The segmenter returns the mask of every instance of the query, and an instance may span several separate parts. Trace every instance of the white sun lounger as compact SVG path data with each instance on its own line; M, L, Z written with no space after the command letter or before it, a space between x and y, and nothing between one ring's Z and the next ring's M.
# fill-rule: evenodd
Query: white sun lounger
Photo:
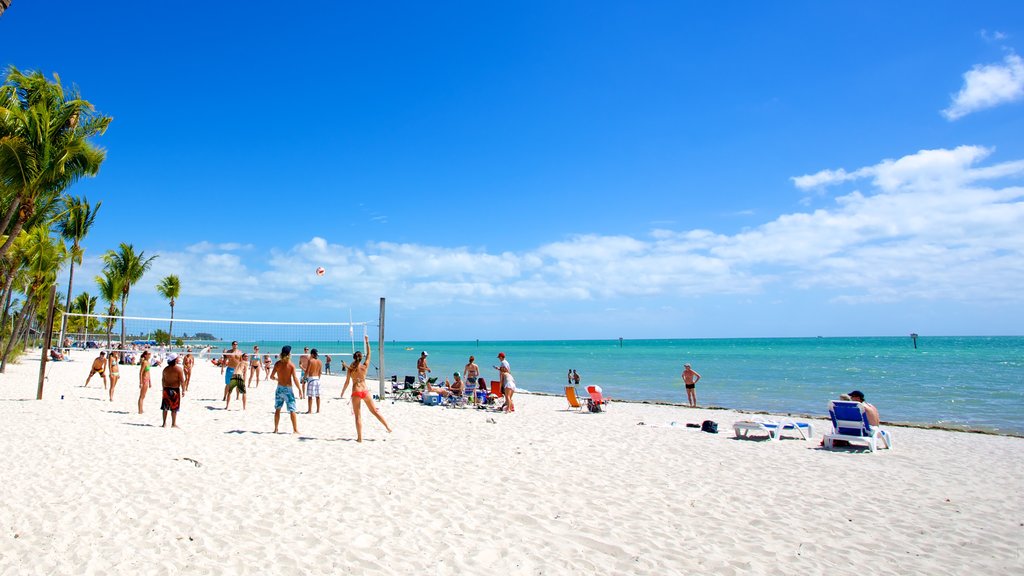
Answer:
M797 434L802 439L807 440L813 437L813 423L799 422L788 418L776 419L769 419L757 417L748 421L737 421L733 427L736 438L749 438L752 433L758 435L762 434L767 435L769 440L779 440L783 434L788 432Z

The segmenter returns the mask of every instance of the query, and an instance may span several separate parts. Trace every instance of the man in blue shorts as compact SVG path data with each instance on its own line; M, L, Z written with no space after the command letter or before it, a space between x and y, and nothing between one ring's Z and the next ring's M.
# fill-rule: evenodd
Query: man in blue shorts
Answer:
M271 375L271 379L276 379L277 383L275 398L274 433L278 433L280 415L282 407L286 405L291 419L294 434L298 434L295 397L291 386L300 387L295 372L295 367L290 360L291 346L286 344L281 351L280 358L275 365Z

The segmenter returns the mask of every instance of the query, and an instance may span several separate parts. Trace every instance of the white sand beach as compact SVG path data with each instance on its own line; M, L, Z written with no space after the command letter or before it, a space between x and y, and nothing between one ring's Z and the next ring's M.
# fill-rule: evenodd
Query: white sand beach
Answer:
M273 434L273 381L250 391L247 411L236 402L223 411L221 375L209 362L199 362L179 417L180 430L160 429L159 388L150 391L144 415L137 415L138 369L126 366L113 403L95 376L89 388L82 388L93 354L75 352L75 361L50 364L44 400L35 401L38 350L0 375L0 411L4 488L0 501L0 574L779 574L910 574L1021 573L1024 569L1024 438L893 427L896 448L875 453L823 450L817 445L828 424L817 420L815 440L750 441L733 439L731 424L750 416L736 412L616 402L603 414L567 412L564 399L521 394L514 415L386 401L380 407L396 430L392 435L366 414L364 443L357 445L349 402L338 398L343 379L326 377L321 415L299 415L300 435ZM718 436L684 426L707 418L720 423Z

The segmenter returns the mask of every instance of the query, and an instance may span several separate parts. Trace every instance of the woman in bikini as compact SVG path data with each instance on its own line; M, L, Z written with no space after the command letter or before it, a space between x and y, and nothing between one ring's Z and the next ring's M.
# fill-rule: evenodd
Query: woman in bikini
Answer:
M139 414L143 414L143 405L146 394L150 386L150 352L147 350L142 353L140 360L140 371L139 376L140 382L138 406Z
M113 351L108 356L108 363L110 384L109 389L109 398L111 402L113 401L114 391L116 385L119 379L119 364L120 356L119 352Z
M365 379L370 359L370 348L368 336L364 336L365 358L362 358L362 353L358 351L353 354L353 362L348 367L346 378L342 392L342 398L351 381L353 390L351 396L357 434L357 442L362 442L362 428L361 409L362 403L366 403L368 409L384 426L390 434L392 430L384 418L379 412L365 383Z
M249 361L249 373L247 387L258 388L262 367L261 359L258 346L254 346L254 350ZM252 381L255 376L256 385L252 387Z

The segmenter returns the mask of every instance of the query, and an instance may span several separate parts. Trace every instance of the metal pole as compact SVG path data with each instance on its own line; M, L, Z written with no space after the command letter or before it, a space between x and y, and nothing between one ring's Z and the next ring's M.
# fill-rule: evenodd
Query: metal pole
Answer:
M37 400L41 400L43 396L46 363L48 358L53 329L53 318L55 309L56 287L56 283L54 283L51 289L51 295L47 317L47 322L41 357L37 391Z
M379 398L382 403L385 397L385 378L386 380L384 349L385 325L385 297L380 297L379 323L378 349L379 365Z

